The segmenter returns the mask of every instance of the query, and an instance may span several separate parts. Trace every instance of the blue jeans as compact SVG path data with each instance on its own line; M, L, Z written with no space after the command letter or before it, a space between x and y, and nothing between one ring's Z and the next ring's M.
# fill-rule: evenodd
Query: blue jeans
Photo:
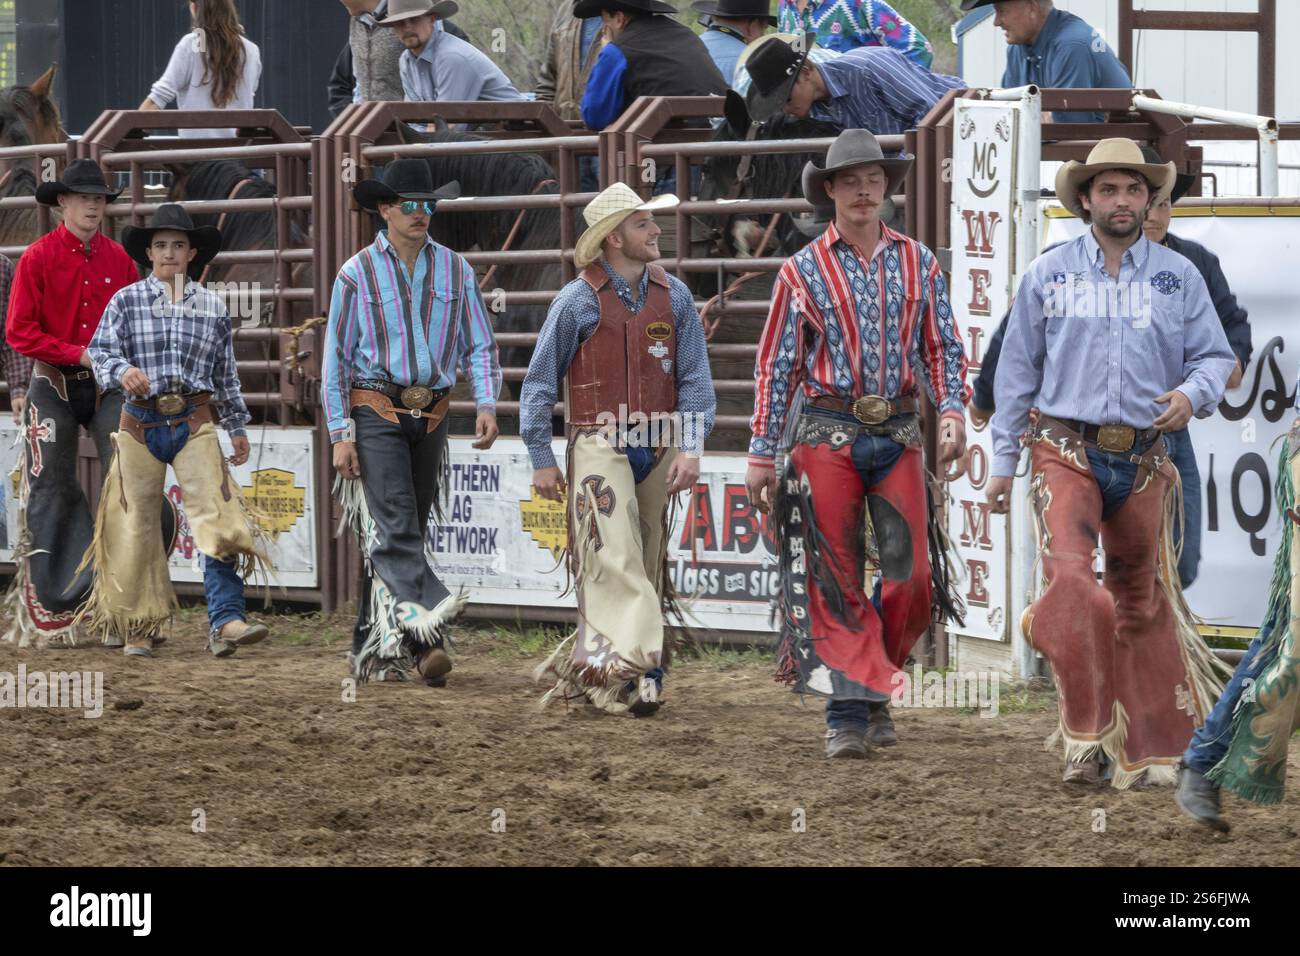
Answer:
M1114 454L1092 447L1086 447L1085 451L1102 499L1102 520L1106 521L1115 515L1126 502L1132 491L1137 476L1138 466L1129 460L1129 454Z
M216 631L232 620L245 620L244 584L237 571L235 560L226 562L204 555L204 587L211 630ZM170 465L188 441L190 434L189 422L183 421L193 410L189 405L177 415L169 416L155 410L138 408L128 403L123 406L127 412L142 423L175 422L173 425L146 429L144 433L146 446L156 460Z
M1202 726L1196 730L1183 757L1184 764L1203 775L1224 757L1232 738L1232 726L1234 710L1243 692L1245 681L1254 681L1276 659L1277 647L1262 656L1258 654L1262 641L1257 636L1235 670L1218 701ZM1260 634L1270 633L1272 628L1266 626L1261 629Z
M1194 449L1187 428L1175 432L1166 433L1164 438L1170 457L1180 476L1183 492L1184 523L1181 531L1176 523L1174 529L1175 546L1181 539L1182 552L1177 566L1182 588L1189 588L1197 576L1201 550L1201 521L1202 503L1200 478Z
M864 432L858 435L851 449L853 463L865 487L869 489L885 479L901 455L905 447L887 436L870 435ZM872 702L863 699L827 700L825 714L827 729L865 731L873 706ZM858 424L852 416L818 409L816 415ZM877 612L881 613L881 586L877 578L871 600ZM884 704L874 704L878 708Z

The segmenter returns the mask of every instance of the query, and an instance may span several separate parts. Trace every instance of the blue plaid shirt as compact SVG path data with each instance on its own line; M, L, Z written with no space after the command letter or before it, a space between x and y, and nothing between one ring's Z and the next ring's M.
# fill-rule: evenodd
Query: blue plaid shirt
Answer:
M231 318L223 300L194 281L187 282L181 302L172 305L162 282L153 275L121 289L111 298L88 349L101 390L122 388L122 376L133 366L150 378L149 398L170 392L209 392L221 426L233 436L243 436L250 417L241 394L233 346Z

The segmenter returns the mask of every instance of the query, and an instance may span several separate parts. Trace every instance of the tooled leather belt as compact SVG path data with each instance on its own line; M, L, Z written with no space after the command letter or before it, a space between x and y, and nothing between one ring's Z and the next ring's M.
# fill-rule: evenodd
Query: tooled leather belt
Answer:
M1117 454L1125 454L1136 450L1145 451L1162 435L1161 430L1154 428L1140 429L1120 424L1100 425L1069 419L1043 416L1043 425L1056 422L1077 433L1085 442L1093 445L1106 452Z
M402 407L411 412L427 412L451 391L447 388L436 390L424 385L403 386L396 383L377 379L368 379L354 382L351 387L358 390L376 392L386 396L394 402L400 402Z
M144 409L153 410L165 415L178 415L188 407L196 409L209 403L212 393L208 392L185 393L175 392L169 392L150 398L128 397L127 402L134 407Z
M855 399L845 399L828 396L820 396L809 399L807 403L815 407L853 415L861 424L878 425L896 416L916 413L919 409L919 403L915 395L904 396L894 400L890 400L878 395L868 395Z

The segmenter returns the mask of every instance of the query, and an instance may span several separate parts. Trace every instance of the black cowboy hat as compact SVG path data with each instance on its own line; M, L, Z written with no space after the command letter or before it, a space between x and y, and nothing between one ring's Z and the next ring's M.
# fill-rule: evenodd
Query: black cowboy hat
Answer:
M1181 173L1177 173L1173 182L1169 197L1170 204L1175 203L1185 195L1196 181L1196 176ZM1143 145L1141 149L1144 157L1149 164L1161 164L1163 160L1155 149L1148 145ZM1157 195L1157 200L1162 199L1162 195Z
M186 270L189 277L196 280L201 276L205 268L222 248L222 233L215 227L196 227L188 213L177 203L167 203L158 207L147 226L142 227L128 226L123 231L123 246L135 261L147 267L152 265L146 254L155 234L160 231L176 231L185 233L191 244L198 251Z
M795 45L774 37L760 44L746 60L746 66L752 81L747 97L747 104L750 115L755 121L764 122L782 111L788 101L801 69L815 43L816 33L809 32L804 36L801 50L796 50Z
M599 16L602 11L654 14L675 14L679 11L675 7L661 0L575 0L573 15L576 19Z
M39 203L51 206L56 205L58 196L64 193L74 193L106 196L108 202L114 201L120 194L122 190L113 191L106 183L103 171L97 163L89 159L79 159L68 165L62 180L57 180L39 185L34 196Z
M968 12L980 7L987 6L991 6L999 0L962 0L960 9L964 12Z
M360 207L377 212L379 203L391 203L403 200L426 200L436 202L446 199L455 199L461 194L458 182L452 181L434 191L428 163L421 158L396 159L385 168L382 180L368 179L357 184L352 192Z
M770 0L695 0L691 5L691 9L708 16L739 19L755 18L764 19L772 26L776 26L778 21L776 16L770 14Z

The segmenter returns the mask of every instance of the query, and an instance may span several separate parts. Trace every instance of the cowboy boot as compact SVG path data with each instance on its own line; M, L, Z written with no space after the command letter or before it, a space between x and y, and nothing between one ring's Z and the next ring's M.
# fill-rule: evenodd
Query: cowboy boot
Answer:
M1091 758L1084 760L1075 760L1067 762L1062 778L1063 782L1069 784L1092 786L1101 786L1103 782L1101 763L1100 758Z
M416 665L417 671L429 686L437 687L446 686L446 675L454 668L451 658L441 646L435 646L424 652L419 658Z
M896 729L888 708L888 702L868 702L868 708L870 713L868 726L866 730L866 738L869 744L880 747L895 746L898 742Z
M137 632L129 635L125 642L124 652L125 656L142 657L153 657L151 636L147 633L142 634Z
M1177 785L1174 796L1179 808L1187 815L1198 822L1219 832L1228 833L1231 825L1220 817L1220 788L1202 774L1184 764L1180 766Z
M868 755L870 748L865 731L856 729L828 729L825 735L826 743L826 758L831 759L865 759Z
M268 628L261 624L249 624L244 621L236 619L228 622L222 627L219 633L219 638L238 646L250 645L264 640L269 634Z

